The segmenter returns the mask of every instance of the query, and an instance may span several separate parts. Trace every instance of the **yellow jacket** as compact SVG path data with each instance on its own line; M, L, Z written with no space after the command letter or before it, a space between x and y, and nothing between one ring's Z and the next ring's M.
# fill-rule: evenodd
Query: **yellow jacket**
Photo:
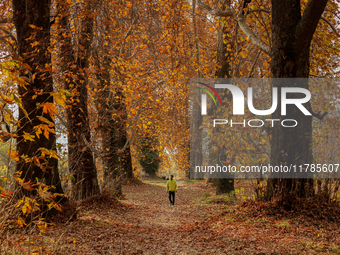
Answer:
M167 183L166 187L166 191L173 191L177 190L177 184L175 180L168 180Z

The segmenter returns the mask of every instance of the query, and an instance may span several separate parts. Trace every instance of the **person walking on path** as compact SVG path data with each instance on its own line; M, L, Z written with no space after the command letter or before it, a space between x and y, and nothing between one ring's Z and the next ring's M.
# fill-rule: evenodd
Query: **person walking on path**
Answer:
M173 205L174 207L175 199L175 192L177 191L177 187L178 187L176 182L177 181L173 180L173 176L172 174L169 181L168 179L166 186L166 190L169 194L170 206Z

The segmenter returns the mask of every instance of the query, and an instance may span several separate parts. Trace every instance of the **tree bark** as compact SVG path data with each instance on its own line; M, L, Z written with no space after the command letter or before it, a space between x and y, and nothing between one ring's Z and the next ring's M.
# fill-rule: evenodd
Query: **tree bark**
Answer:
M69 90L71 94L67 108L68 150L69 169L74 178L72 191L75 199L81 200L99 193L100 192L97 178L97 174L91 146L91 132L89 123L88 108L88 88L89 84L88 75L89 61L91 54L91 46L93 34L93 14L91 10L90 2L86 3L83 7L79 25L80 33L80 37L71 39L71 34L64 35L69 32L70 24L69 25L70 12L68 3L59 2L59 8L63 8L63 11L68 14L63 16L60 21L61 30L59 34L61 51L60 56L62 64L62 71L64 75L64 82L65 88ZM71 41L75 41L78 45L72 45Z
M217 78L231 78L231 73L230 54L227 50L227 43L225 43L225 38L227 38L227 33L226 28L223 21L221 26L221 30L219 31L217 59L219 65L219 69L217 71ZM216 194L217 195L230 193L230 192L234 191L234 180L233 176L229 173L223 173L223 178L217 179ZM221 94L222 98L227 98L227 102L231 102L231 93L225 94ZM224 152L222 156L223 159L226 159L227 150L223 150ZM214 155L218 157L214 158L215 163L218 162L219 155ZM217 132L215 129L213 131ZM211 133L214 135L214 132ZM217 150L220 151L222 150Z
M36 182L36 177L39 181L49 185L54 185L56 188L55 192L63 194L63 192L58 171L58 160L54 158L39 159L41 165L32 162L27 164L23 156L30 158L40 156L39 148L45 148L49 150L56 150L56 138L55 134L50 132L48 138L42 134L37 138L35 127L41 124L46 124L37 117L42 116L54 124L54 121L49 114L44 114L42 109L39 105L47 102L53 104L53 98L50 93L53 92L53 83L51 73L51 53L49 52L50 42L50 1L46 0L40 1L38 5L35 0L13 0L13 12L18 44L18 53L22 58L22 62L29 65L32 70L32 74L35 74L35 78L30 78L29 85L25 87L18 85L18 91L22 101L22 105L28 115L19 107L19 116L20 126L17 132L17 152L19 153L20 159L16 167L16 171L22 171L22 176L25 182L29 181ZM36 136L34 141L24 140L23 136L25 132ZM22 193L28 196L32 193L22 189ZM22 69L21 76L28 75ZM46 166L42 166L46 159ZM54 130L54 126L49 128Z
M115 185L116 194L122 194L121 183L122 178L133 178L133 173L131 156L130 147L127 136L126 125L127 116L126 111L126 107L123 101L123 96L118 87L117 91L111 100L105 104L105 125L103 129L104 138L103 141L103 146L105 153L103 161L104 169L104 177L105 181L113 181Z
M301 16L301 8L299 0L288 0L284 1L276 0L272 0L272 52L271 70L273 78L309 78L309 57L311 41L318 22L327 3L327 0L318 1L314 0L309 1L302 17ZM287 116L281 116L281 97L279 93L278 109L272 114L272 119L294 119L298 121L298 126L294 128L287 128L277 125L273 128L271 144L271 165L298 165L306 163L311 164L313 160L311 143L312 139L312 116L304 116L296 106L287 106ZM284 196L293 191L300 197L307 195L312 185L312 179L278 179L269 179L267 187L267 198L269 199L275 196ZM286 81L274 80L273 85L279 88L293 86L301 87L308 89L308 82L304 81L294 84L290 84ZM311 108L310 101L304 105L309 111Z
M104 175L104 187L111 182L115 187L115 193L120 195L122 194L121 183L122 178L130 179L134 177L133 173L130 146L128 139L127 129L126 131L127 113L126 106L124 101L125 99L120 85L115 85L115 83L119 84L119 78L122 84L126 81L118 75L114 76L110 72L112 69L112 59L110 56L111 52L109 46L104 43L105 40L111 40L107 35L112 34L110 27L106 24L99 33L97 52L96 56L97 76L100 86L97 107L100 120L99 126L101 126L103 142L102 144L104 153L102 157L103 161ZM104 54L104 58L100 56Z

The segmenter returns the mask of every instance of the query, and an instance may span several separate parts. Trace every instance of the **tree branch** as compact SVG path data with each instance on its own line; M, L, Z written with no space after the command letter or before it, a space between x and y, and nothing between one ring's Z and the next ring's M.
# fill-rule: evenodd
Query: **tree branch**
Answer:
M340 19L340 16L338 14L331 10L327 9L324 10L328 12L329 12L339 19Z
M297 37L297 43L296 48L297 50L302 49L309 46L318 23L320 19L322 14L324 11L327 4L328 0L309 0L307 4L306 8L300 21L297 27L296 33Z
M267 9L258 8L256 9L248 10L247 13L264 12L267 13L271 13L271 10Z
M326 22L331 28L335 34L339 37L340 37L340 33L338 33L336 29L330 21L323 17L320 18L320 19Z
M261 40L249 27L246 23L246 18L245 20L246 15L242 14L242 12L239 12L239 14L236 19L237 19L239 25L242 30L253 44L261 50L270 56L271 56L271 47L262 41Z
M12 19L8 19L4 18L6 19L0 19L0 24L2 24L11 23L12 21Z
M232 10L228 10L214 9L212 8L208 5L202 2L202 0L197 0L197 5L205 10L210 14L216 16L224 17L228 17L233 16L237 21L241 29L253 44L261 50L270 56L271 56L271 47L262 41L261 40L249 27L246 23L246 17L247 13L245 14L244 15L243 10L239 12L238 13ZM249 10L248 13L258 12L262 11L265 12L270 12L270 10L264 9L260 8L262 9L259 9Z
M124 152L127 147L127 146L129 143L129 138L127 138L126 142L123 148L118 150L117 154L120 154Z
M12 38L15 42L17 45L17 41L15 37L11 32L4 28L0 28L5 34L7 34L8 37Z
M124 36L124 40L126 40L129 35L130 35L134 24L136 20L135 18L134 18L131 25L128 30Z
M311 111L313 117L315 117L319 119L319 120L323 120L324 118L328 113L329 112L325 112L321 114L319 113L321 112L316 113L313 111Z

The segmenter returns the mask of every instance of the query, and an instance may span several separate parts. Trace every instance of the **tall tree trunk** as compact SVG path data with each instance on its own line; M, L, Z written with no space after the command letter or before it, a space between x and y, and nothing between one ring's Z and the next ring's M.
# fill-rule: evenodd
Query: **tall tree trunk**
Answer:
M201 166L203 162L202 143L203 134L202 136L203 131L198 128L203 124L203 119L198 106L198 102L196 102L197 106L193 107L194 111L192 114L192 118L196 122L191 124L192 126L191 130L193 130L196 132L191 132L190 135L195 142L190 142L190 150L191 152L190 157L190 161L195 163L191 165L191 172L195 174L193 166ZM194 31L195 47L196 54L197 74L197 78L201 78L201 74L200 53L199 42L197 25L196 14L196 1L192 0L192 18ZM194 178L197 179L201 179L203 177L197 178L198 172Z
M69 90L71 94L67 108L68 150L69 169L74 178L73 183L73 195L75 199L84 199L100 192L97 178L97 174L91 146L91 132L89 123L88 108L88 90L89 82L88 75L89 61L91 54L91 46L93 34L93 14L91 11L91 2L86 2L82 9L82 14L79 18L80 22L79 26L80 32L80 37L71 39L69 34L61 40L62 52L61 50L62 70L64 77L65 88ZM60 23L62 29L60 32L61 34L69 31L70 26L69 21L70 15L69 4L60 2L59 7L69 14L61 18ZM72 45L70 41L74 41L79 45Z
M117 140L113 143L111 143L111 147L115 148L114 152L115 152L114 158L116 162L116 167L119 167L120 172L119 175L125 178L133 178L132 160L131 159L130 143L128 140L128 136L126 128L127 116L127 111L126 106L124 101L125 99L121 87L116 88L116 98L113 102L113 106L117 116L113 119L115 123L112 127L116 132L115 136Z
M103 118L104 125L102 129L103 143L103 148L106 154L103 156L104 176L104 180L105 184L113 180L115 187L115 193L122 195L121 184L121 180L123 177L128 178L133 178L132 162L131 157L130 147L127 136L126 125L127 116L126 111L126 107L124 103L124 98L119 87L114 94L110 84L111 79L109 72L102 72L100 80L102 92L101 97L101 109L99 113ZM108 71L111 61L108 57L104 57L103 65L107 65Z
M272 0L272 52L271 69L273 78L308 78L309 74L309 60L310 44L319 19L327 3L327 0L311 0L309 1L302 17L301 16L301 8L299 0ZM279 93L278 109L272 115L272 119L294 119L298 121L298 126L294 128L287 128L277 125L272 129L271 152L271 165L298 165L306 163L313 163L311 143L312 139L312 117L303 115L297 107L293 106L287 106L287 116L281 116L281 97ZM278 178L268 180L267 197L269 199L276 195L284 196L290 192L296 191L298 196L304 196L308 194L312 184L312 180L308 179L282 179ZM308 82L306 81L295 84L288 84L287 81L282 82L277 80L272 84L279 88L293 86L302 87L308 90ZM304 104L307 109L311 111L311 106L309 102Z
M49 114L44 114L41 105L44 103L53 103L53 98L50 93L53 92L53 83L51 73L51 55L49 51L50 41L50 0L43 0L38 3L33 0L13 0L13 12L18 44L18 52L21 57L23 62L29 65L35 77L30 80L30 84L25 87L18 85L18 91L22 100L22 105L28 115L28 118L23 110L19 107L19 114L20 128L18 129L17 148L20 158L16 168L17 171L22 171L22 177L27 181L35 182L36 178L41 182L46 184L56 186L56 193L63 193L58 172L58 160L54 158L44 159L40 159L40 165L32 162L28 164L22 156L27 156L28 158L39 157L41 153L38 148L45 148L49 150L56 150L56 138L55 134L50 132L47 138L42 134L38 137L36 134L37 125L46 124L37 117L42 116L54 124L54 121ZM37 136L32 141L22 139L25 132ZM22 190L25 195L29 195L30 191ZM28 75L24 71L20 71L22 76ZM47 160L47 165L43 166L44 160ZM54 130L54 126L49 128Z
M113 54L108 45L103 42L110 39L108 35L112 33L109 26L104 26L100 34L101 38L98 39L97 58L97 76L100 83L100 89L101 93L98 95L100 107L97 107L98 113L101 117L102 125L103 149L105 153L103 155L104 181L104 185L106 185L113 181L116 194L122 194L121 185L122 178L133 178L132 160L131 159L130 145L128 141L128 136L126 128L127 116L126 107L121 87L116 87L114 83L119 84L118 80L119 78L124 85L124 79L118 75L111 77L112 61L110 54ZM103 58L99 57L104 54Z
M227 43L225 43L225 38L227 38L227 32L224 23L226 21L222 21L221 28L219 32L218 39L218 48L217 57L219 68L217 71L217 78L231 78L231 74L230 54L227 50ZM223 173L223 178L218 178L217 181L216 191L216 195L225 194L234 191L234 180L233 176L229 173ZM225 94L221 92L222 99L227 98L229 103L231 100L231 94L229 93ZM226 161L226 156L227 150L223 150L222 161ZM220 155L216 155L214 162L219 162ZM217 150L220 152L221 154L221 150ZM214 135L214 132L211 134Z

